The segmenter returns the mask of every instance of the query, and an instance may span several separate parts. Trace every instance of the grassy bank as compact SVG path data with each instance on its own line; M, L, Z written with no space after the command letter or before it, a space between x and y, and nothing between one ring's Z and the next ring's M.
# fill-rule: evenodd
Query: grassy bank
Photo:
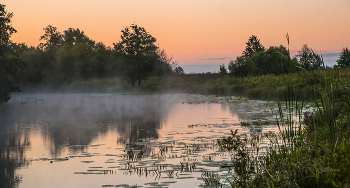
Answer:
M52 86L54 85L24 86L21 87L23 91L32 92L39 91L62 92L98 92L102 93L137 92L180 92L201 94L222 95L241 95L253 99L275 100L279 99L284 101L286 92L288 92L288 86L292 85L295 92L295 97L301 100L313 101L315 95L319 99L321 94L315 91L319 89L320 85L324 88L325 84L333 83L334 95L339 96L346 94L346 90L350 87L350 81L349 77L350 67L343 69L323 69L314 71L310 73L302 70L298 73L279 75L266 75L254 77L244 77L240 78L227 75L223 76L218 74L196 74L162 77L163 78L155 77L143 81L141 86L132 87L117 78L95 79L84 81L76 81L64 85Z
M271 134L261 135L257 137L240 137L236 132L232 132L231 136L225 138L219 139L218 144L224 149L233 151L235 158L232 162L234 164L232 176L233 180L229 181L232 187L350 187L350 142L349 138L350 134L350 99L348 86L349 82L346 73L347 68L343 70L321 70L305 75L305 78L299 80L287 82L283 100L279 100L277 109L273 109L276 115L276 121L280 131L278 134ZM269 139L271 145L267 150L265 155L257 157L250 153L247 146L249 142L259 146L260 139ZM315 102L317 109L313 112L307 112L303 111L303 96L299 95L300 89L311 87L313 95L304 94ZM296 75L288 75L291 80L302 78ZM282 84L276 88L283 87Z

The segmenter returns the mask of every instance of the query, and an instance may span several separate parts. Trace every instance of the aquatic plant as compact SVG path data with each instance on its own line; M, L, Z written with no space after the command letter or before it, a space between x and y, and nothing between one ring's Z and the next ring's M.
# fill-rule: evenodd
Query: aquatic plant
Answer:
M348 86L344 85L340 78L334 80L331 74L334 73L327 70L324 67L317 71L305 73L310 81L310 86L313 87L313 101L317 107L314 112L304 112L304 103L305 97L298 93L299 83L286 82L287 84L283 97L284 101L278 99L277 108L270 108L275 114L276 124L279 129L279 134L264 135L270 142L270 148L265 156L255 157L249 153L246 145L248 140L253 138L248 138L241 139L237 132L231 132L231 136L226 138L221 138L218 142L219 146L223 149L235 151L236 158L232 161L234 165L233 180L229 181L232 187L350 187L350 172L345 169L350 169L350 144L349 140L350 100L348 95L342 95L348 92ZM278 93L278 87L274 88Z
M214 172L210 171L204 171L203 173L202 171L202 176L204 183L203 185L205 186L218 187L222 187L222 183L220 182L220 178L218 174Z

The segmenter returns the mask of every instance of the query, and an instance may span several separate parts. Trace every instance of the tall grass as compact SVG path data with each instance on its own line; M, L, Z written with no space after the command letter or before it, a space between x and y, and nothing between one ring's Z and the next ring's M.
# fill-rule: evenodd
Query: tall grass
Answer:
M269 139L272 146L265 156L259 158L255 158L238 155L241 159L233 161L236 177L234 181L230 182L232 187L350 187L350 147L349 138L350 102L348 88L348 80L342 76L347 74L341 70L329 70L323 69L309 73L307 72L300 72L304 77L297 82L290 81L297 78L295 75L287 75L288 80L283 99L285 104L282 106L282 100L278 100L278 105L277 110L272 109L275 113L276 120L279 130L278 134L266 135L265 138ZM300 85L305 84L306 79L311 89L313 100L317 107L316 111L312 112L303 112L303 103L306 94L300 96L298 88ZM229 150L238 144L244 145L244 142L238 142L235 140L240 139L236 134L232 134L230 138L223 138L218 142L220 146ZM250 170L248 174L241 174L242 171L248 172ZM245 165L236 161L245 161ZM222 143L227 140L231 140L231 142ZM245 170L237 170L245 167ZM277 92L279 88L275 86Z

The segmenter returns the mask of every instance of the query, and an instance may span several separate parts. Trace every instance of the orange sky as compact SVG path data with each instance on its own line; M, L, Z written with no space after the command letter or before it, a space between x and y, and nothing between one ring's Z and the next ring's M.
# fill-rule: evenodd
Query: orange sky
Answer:
M292 0L215 0L178 0L174 1L162 0L74 0L2 0L1 3L6 5L7 10L14 13L12 25L19 31L10 38L15 42L24 42L29 45L39 45L39 38L43 33L43 28L50 24L57 27L61 32L71 27L83 30L86 35L97 42L102 42L108 46L119 41L122 27L135 23L143 27L152 35L157 38L160 48L164 48L180 65L189 64L216 64L229 63L229 59L234 59L241 54L245 47L245 43L251 35L257 35L264 47L283 45L288 45L284 35L288 32L290 36L290 50L298 51L305 43L310 47L323 53L339 52L344 47L350 47L350 0ZM225 60L214 60L214 59L227 57ZM212 60L204 60L202 59L215 58Z

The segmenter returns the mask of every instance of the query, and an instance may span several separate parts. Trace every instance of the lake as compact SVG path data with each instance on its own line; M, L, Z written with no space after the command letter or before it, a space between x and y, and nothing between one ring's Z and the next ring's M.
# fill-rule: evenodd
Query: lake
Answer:
M265 122L272 121L273 117L269 106L271 102L250 100L239 97L223 97L183 94L128 95L122 94L15 94L8 103L0 105L0 148L1 164L0 169L1 185L6 187L35 188L46 187L126 187L130 186L139 187L197 187L204 184L203 173L214 171L221 177L221 181L225 184L225 176L230 177L227 168L221 168L224 164L229 164L232 156L230 152L220 151L216 144L219 138L230 135L230 130L238 129L241 134L258 134L279 131L273 123L256 126L253 123L249 126L242 126L241 121ZM268 148L268 141L262 141L260 146Z

